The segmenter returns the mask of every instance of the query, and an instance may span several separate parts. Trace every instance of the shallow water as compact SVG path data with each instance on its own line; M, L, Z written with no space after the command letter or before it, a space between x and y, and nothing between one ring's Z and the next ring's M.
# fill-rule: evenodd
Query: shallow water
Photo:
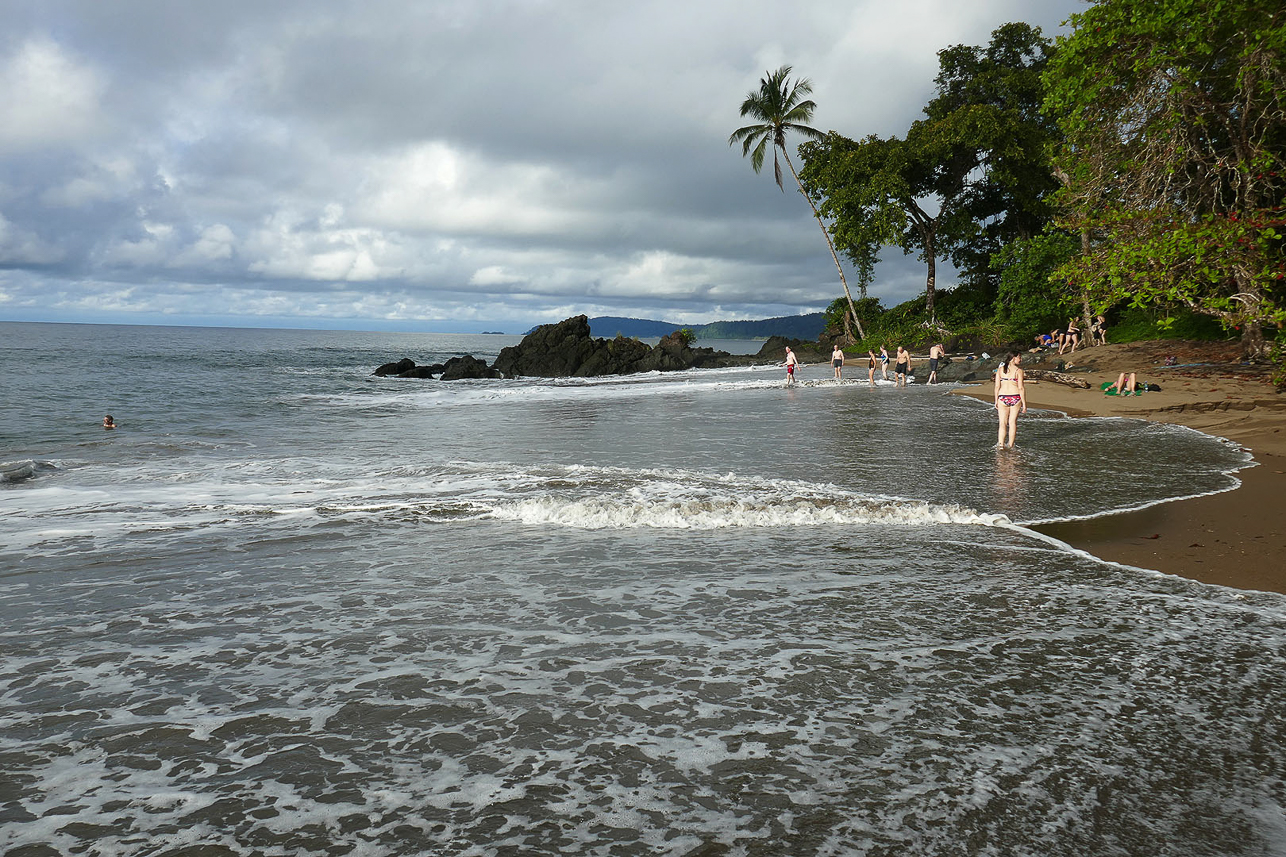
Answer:
M1195 432L1125 420L1073 420L1038 412L1021 422L1019 451L995 453L993 412L936 388L817 383L784 389L776 366L587 381L440 382L369 377L374 366L406 355L426 364L465 350L487 359L517 338L0 324L0 367L21 410L0 425L5 461L31 461L33 477L0 486L0 849L45 846L60 853L165 854L196 844L236 854L1286 854L1283 800L1286 613L1280 595L1234 592L1100 562L1019 526L1229 488L1246 454ZM93 352L102 359L65 383L46 369L59 354ZM95 426L110 409L122 427L108 434Z

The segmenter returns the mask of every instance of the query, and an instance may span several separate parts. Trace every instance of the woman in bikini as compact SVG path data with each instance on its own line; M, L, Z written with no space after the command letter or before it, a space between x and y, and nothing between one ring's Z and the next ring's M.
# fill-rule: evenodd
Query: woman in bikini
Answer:
M869 362L868 371L868 378L871 387L875 387L874 376L877 363L877 358L873 350L868 349Z
M1079 342L1079 330L1074 317L1069 317L1068 325L1061 338L1058 354L1063 354L1065 347L1070 346L1070 351L1074 352Z
M1021 354L1011 352L1006 360L1001 363L995 374L995 406L998 413L998 440L995 448L1013 448L1016 440L1016 425L1019 412L1025 413L1027 409L1025 398L1024 373L1020 366Z

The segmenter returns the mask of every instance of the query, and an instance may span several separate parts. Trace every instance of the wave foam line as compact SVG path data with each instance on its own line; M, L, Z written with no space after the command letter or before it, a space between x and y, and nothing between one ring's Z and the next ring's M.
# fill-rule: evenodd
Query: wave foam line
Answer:
M567 501L544 497L497 503L490 514L493 518L535 525L558 525L581 529L637 529L644 528L702 530L838 525L864 525L877 524L915 526L939 524L960 524L1008 527L1011 522L1003 515L985 514L955 505L936 505L918 501L874 501L866 499L796 499L784 502L768 503L728 498L664 501L616 501L598 498Z

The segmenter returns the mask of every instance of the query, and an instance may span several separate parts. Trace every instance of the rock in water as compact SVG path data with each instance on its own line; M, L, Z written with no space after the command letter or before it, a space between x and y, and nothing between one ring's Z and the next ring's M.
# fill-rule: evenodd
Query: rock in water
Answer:
M408 357L395 362L383 364L374 371L373 375L382 377L390 375L398 375L416 368L416 363Z
M485 362L470 355L450 358L443 366L439 380L446 381L465 379L490 379L502 377L501 373L490 367Z
M691 348L682 334L677 332L665 337L653 348L637 339L620 336L610 340L592 338L587 316L581 315L554 324L538 326L517 345L504 348L492 366L469 355L452 358L442 365L418 367L408 358L379 367L374 374L379 376L428 377L437 374L445 381L467 378L566 377L592 377L652 371L674 371L695 368L748 365L755 362L754 358L732 355L707 348Z
M613 340L593 339L586 315L580 315L555 324L540 326L527 335L520 344L503 349L493 367L507 377L531 376L540 377L592 377L654 371L675 371L693 368L745 365L755 362L752 358L735 356L705 348L691 349L679 331L665 337L655 346L651 347L637 339L618 336Z
M590 359L595 350L595 341L591 335L587 316L581 315L553 324L539 326L525 337L519 345L506 347L500 353L493 366L506 377L532 376L541 377L564 377L576 375L579 368Z

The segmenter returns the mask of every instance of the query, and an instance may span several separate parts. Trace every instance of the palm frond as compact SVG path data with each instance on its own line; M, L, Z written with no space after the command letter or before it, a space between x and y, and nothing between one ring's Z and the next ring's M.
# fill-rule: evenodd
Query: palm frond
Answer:
M794 105L782 115L782 120L786 122L797 122L802 123L810 121L817 105L811 101L805 101Z
M729 138L730 145L741 141L743 145L743 157L750 153L752 167L756 173L761 172L768 145L772 145L774 154L774 179L784 193L783 174L778 154L787 152L786 132L796 132L813 139L821 138L825 134L806 125L817 106L812 100L799 100L812 92L811 82L806 79L790 80L792 66L783 66L766 74L759 82L759 88L748 93L740 108L740 116L752 117L761 123L737 129Z
M783 126L785 129L798 133L811 139L822 139L826 136L825 133L817 129L801 124L791 123Z
M746 143L746 149L743 149L743 157L750 144L750 138L754 138L766 130L764 125L753 125L740 128L734 131L730 136L728 141L730 146L745 139Z
M758 146L756 146L751 156L751 161L752 169L758 174L762 169L766 148L769 142L769 137L765 134L759 141ZM748 140L747 145L750 145Z

